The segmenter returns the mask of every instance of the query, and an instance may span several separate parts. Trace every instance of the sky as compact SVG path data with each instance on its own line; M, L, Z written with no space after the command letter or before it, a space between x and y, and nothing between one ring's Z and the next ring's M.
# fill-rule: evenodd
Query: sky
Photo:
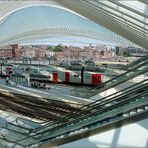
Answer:
M21 45L48 45L55 46L59 44L65 45L68 46L73 46L78 47L89 46L91 44L93 46L102 45L100 44L106 45L115 46L117 45L112 43L106 42L105 42L98 40L92 39L81 37L76 37L70 36L68 37L64 37L56 38L58 37L53 38L49 38L37 40L29 41L27 42L26 40L26 43L22 43Z

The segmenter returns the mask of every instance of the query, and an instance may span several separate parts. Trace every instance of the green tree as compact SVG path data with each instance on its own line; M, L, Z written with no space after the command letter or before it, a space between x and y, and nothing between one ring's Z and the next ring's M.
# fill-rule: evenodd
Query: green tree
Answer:
M52 46L48 46L47 50L49 50L53 51L54 49L54 47Z
M54 52L58 52L62 51L63 47L60 43L59 45L55 46L53 50Z

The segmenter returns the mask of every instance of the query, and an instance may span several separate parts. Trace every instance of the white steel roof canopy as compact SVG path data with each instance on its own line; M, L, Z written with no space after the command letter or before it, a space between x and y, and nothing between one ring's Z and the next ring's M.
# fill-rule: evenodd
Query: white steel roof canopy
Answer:
M138 45L147 49L148 45L148 8L147 1L143 0L128 1L124 0L86 0L67 0L29 1L0 1L0 45L15 43L18 43L30 39L48 38L63 36L80 36L102 40L108 42L112 42L116 43L120 45L132 45L132 42ZM107 28L106 29L84 18L85 17ZM52 6L51 8L47 10L47 6ZM58 18L58 21L54 21L51 19L55 19ZM53 6L56 10L52 10ZM44 6L45 9L40 8ZM80 17L79 15L84 16L84 17ZM53 21L47 21L48 19ZM59 8L63 9L57 10ZM71 20L73 23L72 25ZM120 36L116 35L119 34Z
M64 6L88 18L98 23L114 32L139 45L147 49L148 47L148 2L145 0L117 0L84 0L76 0L72 1L64 0L65 1L56 0ZM89 10L90 11L85 11L85 10Z

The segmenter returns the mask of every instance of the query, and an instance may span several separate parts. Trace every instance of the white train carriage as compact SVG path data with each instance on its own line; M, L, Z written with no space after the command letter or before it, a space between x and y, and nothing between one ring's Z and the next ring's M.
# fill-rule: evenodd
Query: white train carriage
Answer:
M95 85L93 86L101 84L102 82L103 75L99 73L87 71L84 71L83 79L83 83L86 84Z
M94 72L86 71L83 72L83 73L80 71L66 71L65 74L65 82L70 83L77 83L92 85L98 85L102 83L102 74Z
M12 75L13 71L13 65L11 64L2 64L4 63L0 64L0 75L3 76L8 76Z
M57 71L53 70L55 71L51 71L52 75L52 79L50 81L57 83L68 83L66 84L71 83L79 84L94 85L92 86L98 85L102 83L102 79L103 75L99 73L87 71L84 70L82 73L82 71L78 71L68 70L64 69L64 70L60 68L57 68Z
M15 68L14 73L17 74L25 75L25 73L29 73L30 77L31 80L46 81L52 82L55 83L62 83L71 84L69 83L77 84L94 85L92 86L98 85L102 83L102 74L99 73L82 70L68 70L64 68L60 67L50 67L32 66L24 66L20 65L22 66L17 66L17 68Z
M81 71L76 71L66 70L64 73L65 77L64 78L64 82L69 83L81 83Z

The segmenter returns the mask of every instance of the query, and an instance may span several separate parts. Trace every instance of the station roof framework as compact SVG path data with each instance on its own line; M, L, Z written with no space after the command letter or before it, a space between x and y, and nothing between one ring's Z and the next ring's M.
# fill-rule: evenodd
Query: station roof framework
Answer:
M48 0L40 1L42 0L32 1L15 1L11 0L9 1L0 1L0 45L10 44L15 43L20 43L31 40L43 38L49 38L49 39L57 37L58 39L62 36L80 36L93 39L101 40L108 43L114 43L118 45L128 46L135 46L135 44L147 49L148 45L148 2L144 0L134 0L136 1L128 0L129 1L123 0L84 0Z

